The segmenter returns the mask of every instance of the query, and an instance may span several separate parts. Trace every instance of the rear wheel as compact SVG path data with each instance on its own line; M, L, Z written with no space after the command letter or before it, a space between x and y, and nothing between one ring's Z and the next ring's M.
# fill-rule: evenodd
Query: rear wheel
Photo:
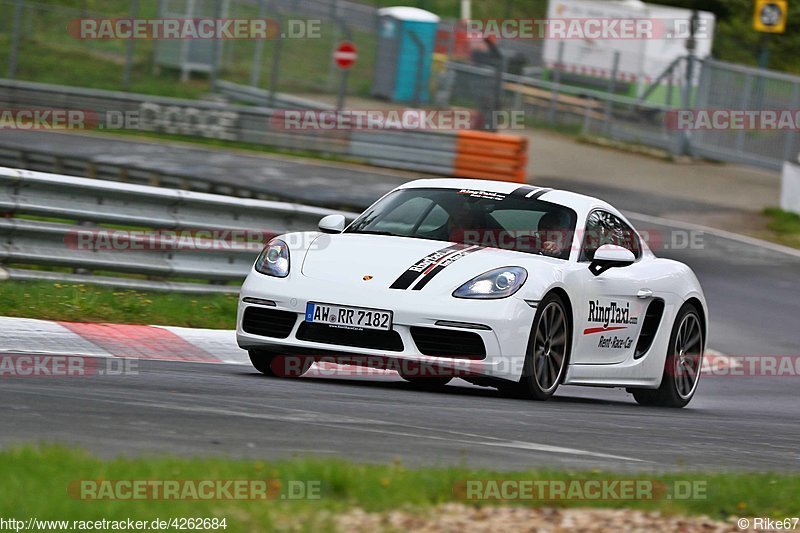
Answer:
M528 346L521 379L514 392L536 400L547 400L555 393L564 376L570 353L570 338L571 326L564 301L557 295L552 292L540 302L534 320ZM508 386L502 389L508 390Z
M249 350L248 352L251 363L255 369L267 376L274 377L298 377L303 375L310 367L313 362L313 359L301 356L291 356L276 354L271 352L260 350Z
M642 405L668 407L683 407L690 402L696 390L700 376L704 346L704 338L701 316L694 304L687 303L682 307L677 316L672 331L661 384L659 388L654 390L646 389L633 389L632 393L636 402Z

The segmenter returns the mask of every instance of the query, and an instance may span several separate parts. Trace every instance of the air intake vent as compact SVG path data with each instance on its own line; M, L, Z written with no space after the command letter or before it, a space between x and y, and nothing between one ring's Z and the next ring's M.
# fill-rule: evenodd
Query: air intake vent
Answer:
M401 352L404 346L400 335L395 331L386 331L366 329L362 330L350 329L305 321L300 324L296 337L301 340L345 346Z
M485 347L481 336L475 332L451 330L447 329L415 326L410 328L412 337L417 347L422 354L429 356L476 360L484 359L486 354Z
M245 309L242 322L242 327L245 332L251 334L276 338L288 338L297 319L297 313L266 308L251 306Z
M635 351L634 358L637 359L643 356L650 348L660 323L664 309L664 300L656 298L651 301L647 309Z

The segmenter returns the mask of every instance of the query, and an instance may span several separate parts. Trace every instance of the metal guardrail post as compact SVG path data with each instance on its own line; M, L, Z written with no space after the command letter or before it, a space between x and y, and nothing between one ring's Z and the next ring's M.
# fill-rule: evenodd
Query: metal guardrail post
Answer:
M331 55L329 59L329 66L327 83L329 92L333 90L334 80L336 68L332 55L334 49L338 41L339 41L338 0L329 0L330 6L329 19L335 24L334 29L331 33L331 41L330 45L331 49ZM376 29L377 27L377 20L376 22Z
M134 50L135 39L128 39L126 43L125 54L125 63L123 73L123 78L122 82L123 90L129 90L131 78ZM138 0L131 0L130 15L131 20L137 19L138 5Z
M258 86L261 76L261 64L263 56L264 43L264 39L258 39L255 44L252 64L251 68L250 85L254 87ZM259 5L258 10L258 18L262 20L266 18L266 0L258 0ZM278 32L279 34L282 28L278 28Z
M609 94L615 94L615 87L620 61L620 52L615 50L613 61L610 82L609 80L608 90ZM612 99L607 99L605 107L605 123L604 127L606 134L609 134L611 130L611 124L613 109L613 103Z
M24 0L16 0L15 4L10 53L8 66L7 77L13 79L16 75L18 61L19 47L22 28L22 19L24 4Z
M275 102L279 77L280 63L282 48L282 43L283 39L280 30L274 42L270 74L269 87L269 94L268 107L275 108ZM277 9L277 4L273 1L273 14L279 28L283 28L283 21L281 12Z
M565 44L563 40L558 42L557 59L553 71L553 82L549 113L548 114L548 120L552 125L556 120L556 113L558 101L561 72L563 61Z
M798 155L795 150L795 144L797 137L796 129L791 129L785 133L783 156L784 161L790 161L799 162ZM796 110L800 108L800 83L794 83L792 89L792 101L791 108Z
M212 41L212 60L210 82L211 86L214 87L219 76L220 64L220 48L221 46L220 39L215 37ZM222 20L224 6L225 4L224 0L218 0L216 7L215 16L218 22L221 18Z
M484 39L495 61L493 85L491 97L491 103L488 107L487 112L483 118L483 129L490 131L496 131L497 127L495 122L496 112L499 111L502 105L503 79L503 75L506 69L505 58L502 52L494 41L490 39Z

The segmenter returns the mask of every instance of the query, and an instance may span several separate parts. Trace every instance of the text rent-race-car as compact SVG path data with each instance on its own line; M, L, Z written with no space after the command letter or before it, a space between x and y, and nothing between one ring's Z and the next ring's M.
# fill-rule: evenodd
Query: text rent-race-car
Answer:
M706 334L707 310L703 292L693 272L684 264L656 257L621 213L601 200L568 192L485 180L435 179L413 181L388 193L347 226L343 215L328 215L319 224L320 231L285 234L270 241L256 261L241 290L237 321L237 343L249 351L252 364L264 374L300 375L322 356L340 357L336 361L373 366L391 363L408 381L440 386L456 375L480 385L494 386L536 399L548 399L560 384L626 387L640 404L685 406L693 396L698 383ZM296 372L278 372L275 360L293 359ZM432 364L438 373L420 372Z

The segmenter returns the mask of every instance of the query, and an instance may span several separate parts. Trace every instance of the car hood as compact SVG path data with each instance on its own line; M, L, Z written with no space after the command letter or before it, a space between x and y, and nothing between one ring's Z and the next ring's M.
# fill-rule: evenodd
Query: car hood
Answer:
M414 289L424 278L428 278L417 290L434 291L438 289L452 290L476 276L493 269L505 266L522 266L538 259L545 263L556 261L549 258L512 251L414 238L344 233L333 235L323 234L313 241L303 259L302 274L307 277L339 283L362 284L368 282L376 288Z

